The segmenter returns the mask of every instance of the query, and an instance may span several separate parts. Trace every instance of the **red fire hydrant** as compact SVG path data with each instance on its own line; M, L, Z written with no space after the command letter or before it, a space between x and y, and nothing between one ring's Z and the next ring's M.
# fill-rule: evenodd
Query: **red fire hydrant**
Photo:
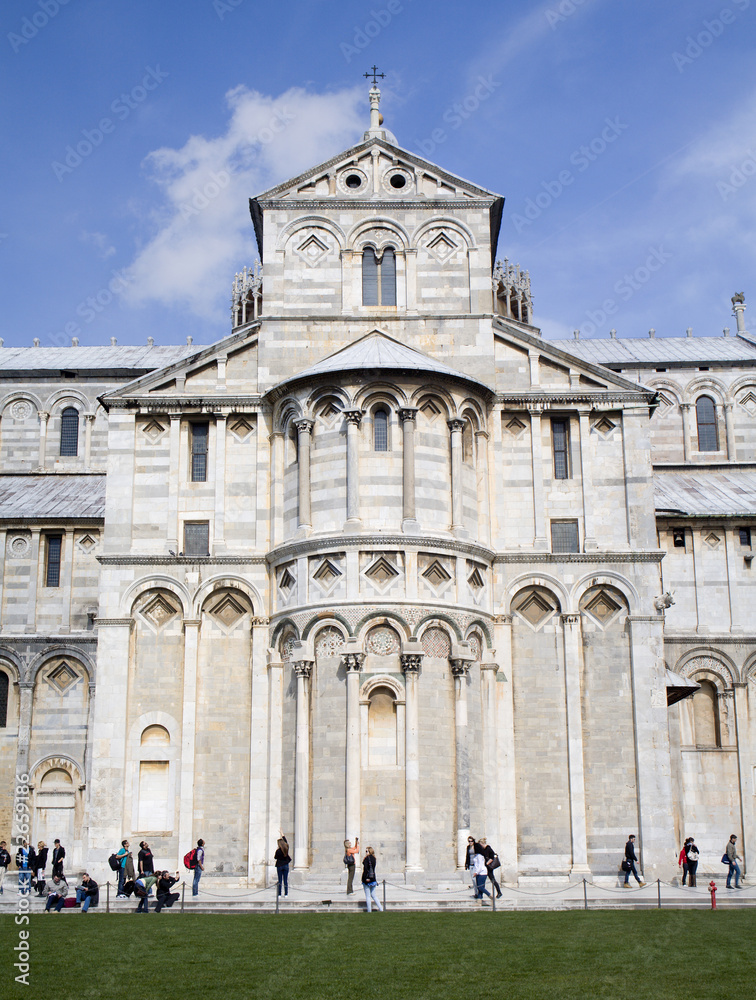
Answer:
M716 911L716 898L717 886L713 880L709 882L709 887L711 895L711 909Z

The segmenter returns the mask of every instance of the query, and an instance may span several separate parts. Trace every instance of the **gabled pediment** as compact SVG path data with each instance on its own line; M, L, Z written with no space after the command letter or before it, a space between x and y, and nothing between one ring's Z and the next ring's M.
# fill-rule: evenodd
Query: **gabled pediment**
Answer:
M257 350L259 323L255 323L207 347L199 348L196 353L170 365L155 370L103 395L101 399L106 409L133 400L184 398L188 396L199 399L210 396L237 395L253 395L257 393Z
M258 195L253 201L264 204L272 201L338 199L354 201L437 199L461 199L467 201L481 200L489 204L500 196L453 174L426 160L383 139L371 138L312 168L300 175Z

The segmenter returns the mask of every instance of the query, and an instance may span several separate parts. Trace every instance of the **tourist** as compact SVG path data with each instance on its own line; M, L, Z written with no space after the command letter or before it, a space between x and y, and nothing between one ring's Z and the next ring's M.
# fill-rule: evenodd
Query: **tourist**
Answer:
M62 877L64 873L63 861L66 855L65 849L61 844L60 840L56 838L54 841L54 846L52 856L52 871L51 873L53 876L57 874Z
M45 874L49 850L43 841L39 841L35 857L36 891L38 896L41 897L45 894L46 883Z
M82 885L76 888L76 904L81 905L82 913L87 913L91 905L97 905L99 898L99 888L98 883L91 878L88 873L84 873L82 877Z
M138 854L138 873L140 876L145 875L150 875L154 874L154 858L148 843L145 840L140 843L140 850Z
M502 895L500 887L494 875L495 868L500 866L497 855L494 851L487 843L487 838L481 838L479 842L485 862L487 870L487 876L492 882L497 894L497 898L500 898Z
M474 870L474 857L478 850L478 846L475 841L474 837L470 836L467 839L467 844L465 862L465 870L470 871L472 886L474 893L474 898L478 898L477 893L476 882Z
M32 875L34 860L34 853L28 844L24 839L16 854L16 865L19 870L18 888L19 894L27 894L30 892Z
M687 855L689 882L689 887L696 887L696 874L699 861L699 852L692 837L688 838Z
M731 883L733 872L735 876L735 889L742 888L739 884L741 871L737 863L740 858L736 852L736 846L737 836L732 833L726 846L725 854L723 860L726 858L729 866L726 883L726 889L732 889Z
M45 907L45 912L49 912L53 906L56 912L60 912L63 907L69 892L69 888L66 878L57 875L53 877L53 883L48 891L47 900Z
M0 841L0 895L3 895L3 886L4 878L11 861L11 857L7 849L6 841Z
M636 867L638 859L635 853L635 835L629 835L625 848L625 876L624 887L629 888L629 877L632 872L640 888L646 884L639 876Z
M473 860L473 869L476 881L476 897L483 902L483 895L487 896L491 899L491 895L485 887L488 873L483 853L476 851Z
M161 872L157 882L156 890L157 900L157 904L155 908L156 913L160 912L163 906L170 908L180 896L179 892L171 893L171 887L179 881L179 873L177 870L174 877L166 870Z
M355 855L359 855L359 838L357 837L355 841L355 845L353 849L350 840L344 840L345 855L344 853L344 863L347 867L347 883L346 894L353 894L353 882L356 865Z
M682 880L681 884L684 888L686 884L686 878L688 874L688 864L687 849L689 844L692 840L692 838L686 838L678 858L678 866L682 868Z
M369 845L366 849L366 854L363 860L363 865L362 882L365 894L367 911L368 913L372 912L372 908L371 903L375 903L379 911L382 911L382 906L376 894L377 883L376 876L376 860L374 850Z
M148 905L149 895L152 888L157 882L157 877L152 873L139 877L134 884L134 893L140 901L135 912L141 912L148 913L149 909Z
M277 842L277 849L274 855L274 861L277 872L277 896L281 895L282 884L284 888L284 895L288 895L288 876L290 863L291 859L289 853L288 842L283 833Z
M204 870L204 860L205 854L204 847L205 843L203 839L199 839L197 842L192 890L192 895L197 897L199 890L199 884L202 873Z
M127 878L132 881L134 877L133 864L133 857L129 849L129 841L124 839L120 848L116 855L119 864L118 877L117 899L128 898L124 892L124 884ZM127 873L127 861L131 858L131 873Z

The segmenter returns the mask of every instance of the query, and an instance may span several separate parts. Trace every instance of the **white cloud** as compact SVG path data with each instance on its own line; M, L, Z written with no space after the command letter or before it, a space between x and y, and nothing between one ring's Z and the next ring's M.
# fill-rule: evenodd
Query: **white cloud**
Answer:
M296 87L275 98L239 86L226 94L230 115L225 132L217 137L191 136L180 149L162 148L151 153L144 162L163 198L150 215L154 233L138 251L129 269L132 280L123 298L132 306L153 302L185 309L207 319L217 319L227 314L232 275L255 256L254 238L247 205L249 197L294 176L359 141L369 122L369 108L363 86L328 94L314 94Z
M97 250L99 255L102 259L106 259L112 256L116 253L116 248L110 242L108 238L105 234L98 232L94 232L82 231L79 238L83 242L93 245Z

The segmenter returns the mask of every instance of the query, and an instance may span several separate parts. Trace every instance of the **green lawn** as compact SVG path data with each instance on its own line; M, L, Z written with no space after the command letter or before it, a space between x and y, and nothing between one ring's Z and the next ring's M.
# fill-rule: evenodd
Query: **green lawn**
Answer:
M183 915L38 915L30 921L30 987L15 984L10 954L19 930L11 917L0 918L2 957L0 993L4 998L170 998L287 998L413 1000L504 998L510 1000L679 998L683 1000L752 1000L756 992L756 911L666 911L606 912L415 914Z

